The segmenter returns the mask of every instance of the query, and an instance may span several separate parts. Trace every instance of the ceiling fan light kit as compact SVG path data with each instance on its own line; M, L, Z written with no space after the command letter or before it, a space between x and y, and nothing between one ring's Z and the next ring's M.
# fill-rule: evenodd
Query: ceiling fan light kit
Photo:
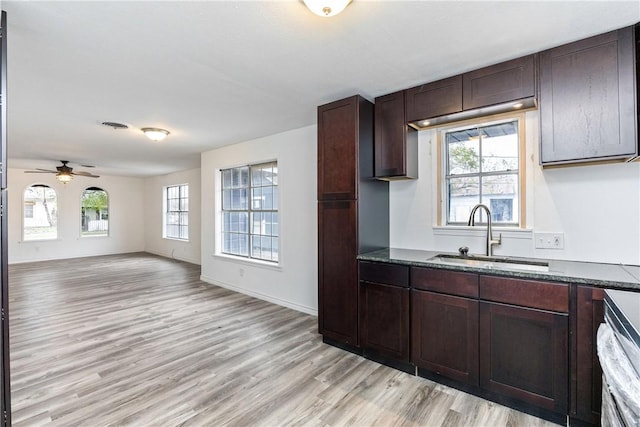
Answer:
M74 175L83 176L93 178L99 178L99 176L83 171L73 172L73 168L66 165L70 161L65 160L61 160L62 166L57 166L55 171L46 169L38 169L30 171L25 171L25 173L50 173L55 174L56 179L63 184L67 184L72 180Z
M70 182L73 178L74 177L70 174L65 172L58 172L56 175L56 179L63 184L66 184Z
M141 129L142 132L151 140L155 142L158 142L163 140L171 133L165 129L146 127Z

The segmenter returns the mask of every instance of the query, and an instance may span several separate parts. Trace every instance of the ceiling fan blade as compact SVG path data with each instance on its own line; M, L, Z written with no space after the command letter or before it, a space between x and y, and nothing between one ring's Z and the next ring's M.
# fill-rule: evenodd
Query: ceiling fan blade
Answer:
M56 171L40 170L33 170L29 171L23 171L26 173L57 173Z
M56 173L57 172L49 169L35 168L36 171L39 171L52 173Z
M80 171L78 172L71 172L72 175L85 176L85 177L100 178L98 177L100 176L89 173L89 172Z

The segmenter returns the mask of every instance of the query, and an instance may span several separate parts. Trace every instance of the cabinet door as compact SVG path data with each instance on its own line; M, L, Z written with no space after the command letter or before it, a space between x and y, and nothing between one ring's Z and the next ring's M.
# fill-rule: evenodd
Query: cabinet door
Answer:
M541 164L565 163L632 156L637 152L638 141L635 130L635 118L634 29L630 27L586 39L545 51L540 54L540 92L539 101L541 136Z
M480 302L480 386L485 389L509 397L514 398L557 413L566 413L568 405L568 315L507 305L484 302Z
M535 55L530 55L505 62L463 74L463 109L466 110L484 107L535 96L536 91L535 78Z
M417 130L408 127L405 112L405 93L402 91L376 98L375 103L375 177L396 177L417 178Z
M357 171L358 117L358 97L352 97L334 102L318 107L318 200L351 200L356 198L357 184Z
M407 122L412 122L458 112L462 111L462 75L452 77L405 90Z
M430 292L413 290L411 294L412 300L412 362L416 365L446 377L478 387L478 301L466 298L458 297Z
M366 282L361 282L360 289L361 344L365 352L371 351L375 354L405 362L409 362L409 289L395 286Z
M596 344L597 330L600 324L604 322L604 289L577 286L577 295L575 333L576 341L575 357L572 363L573 374L571 378L575 378L575 389L572 401L572 415L582 420L595 424L599 424L602 398L602 372L597 353Z
M356 201L329 201L318 203L318 227L319 261L318 270L319 312L318 316L319 326L319 332L329 338L351 345L358 345L358 296L356 228Z

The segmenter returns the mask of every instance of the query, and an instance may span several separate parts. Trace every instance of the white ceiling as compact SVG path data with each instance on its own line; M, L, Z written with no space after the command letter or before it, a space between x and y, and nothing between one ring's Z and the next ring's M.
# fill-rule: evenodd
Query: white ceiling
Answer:
M9 168L53 168L59 158L76 163L97 165L91 172L114 175L150 176L199 167L199 152L316 123L316 106L357 93L370 98L534 52L640 21L640 1L602 1L353 1L341 15L328 19L312 15L300 1L142 1L30 2L2 0L2 9L8 12L8 96ZM166 128L172 133L164 142L152 143L138 129L146 126ZM133 130L115 130L99 125L103 120L127 123Z

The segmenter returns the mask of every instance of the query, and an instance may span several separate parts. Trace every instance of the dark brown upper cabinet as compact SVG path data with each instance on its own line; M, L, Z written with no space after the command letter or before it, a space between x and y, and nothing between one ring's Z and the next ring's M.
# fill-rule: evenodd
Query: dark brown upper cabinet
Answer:
M463 74L463 110L469 110L514 101L535 96L536 89L535 78L536 55L527 56L508 61Z
M406 99L406 113L408 122L414 122L435 117L456 113L462 111L462 75L452 77L418 86L405 91Z
M359 97L351 97L318 107L318 183L318 200L351 200L356 198L357 188L357 161L361 116L366 109L361 108L361 102L366 101Z
M574 163L590 161L624 159L638 155L638 141L636 133L636 101L635 48L634 27L628 27L544 51L540 55L540 91L539 96L541 148L540 153L540 164L545 165Z
M374 134L375 170L375 178L390 180L409 179L414 179L418 177L418 135L416 130L408 126L405 111L405 91L398 92L375 98L375 130Z
M536 71L537 55L529 55L448 78L405 90L407 119L411 127L421 129L451 122L464 120L511 111L535 107L536 83Z

